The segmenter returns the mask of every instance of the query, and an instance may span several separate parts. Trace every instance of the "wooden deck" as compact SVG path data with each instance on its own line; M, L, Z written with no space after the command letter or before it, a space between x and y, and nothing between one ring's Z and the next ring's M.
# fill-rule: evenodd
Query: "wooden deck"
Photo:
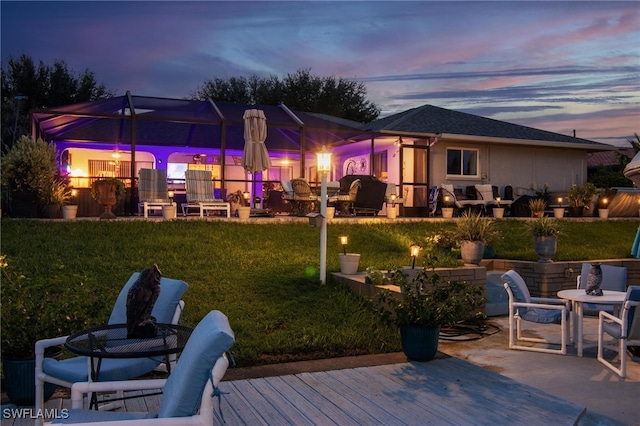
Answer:
M443 356L426 363L402 363L259 378L225 381L219 386L223 394L220 407L226 425L477 425L500 424L541 424L570 425L577 424L586 411L584 407L549 394L537 388L522 384L504 376L454 357ZM161 396L149 396L125 400L125 411L157 411ZM55 399L47 402L47 409L68 407L68 400ZM34 421L3 419L2 425L32 425ZM219 424L223 422L216 408Z

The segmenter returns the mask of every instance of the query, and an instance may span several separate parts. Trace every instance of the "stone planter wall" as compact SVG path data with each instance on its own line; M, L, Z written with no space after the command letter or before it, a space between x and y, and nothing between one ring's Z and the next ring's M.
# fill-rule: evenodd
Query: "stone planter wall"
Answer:
M524 279L532 296L541 297L556 297L558 291L566 289L576 289L576 280L581 271L583 261L541 263L530 261L520 261L504 259L490 259L482 261L479 267L466 266L455 268L435 268L443 281L464 280L469 282L485 284L487 271L507 271L512 269L518 272ZM365 284L366 273L362 272L355 275L347 275L339 273L332 273L333 279L348 286L357 294L367 297L373 296L384 288L394 291L399 291L397 286L376 286ZM592 261L614 266L623 266L627 268L627 285L640 285L640 259L609 259Z
M488 270L505 271L512 269L519 273L524 279L532 296L541 297L555 297L558 291L566 289L576 289L576 277L580 274L583 261L565 261L545 263L526 261L519 261L504 259L485 260L480 264ZM640 259L606 259L591 261L614 266L622 266L627 268L627 285L640 285Z

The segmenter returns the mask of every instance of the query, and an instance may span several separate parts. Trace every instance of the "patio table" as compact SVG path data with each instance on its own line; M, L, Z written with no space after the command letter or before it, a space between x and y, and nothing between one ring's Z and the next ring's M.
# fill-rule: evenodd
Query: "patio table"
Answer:
M584 316L583 307L583 303L595 303L601 305L611 305L618 307L623 304L626 296L626 292L603 290L603 296L595 296L586 294L585 289L571 289L559 291L556 295L560 298L571 301L572 305L571 316L571 320L573 331L573 340L579 357L583 356L584 339L583 332L583 320Z
M99 381L99 376L102 359L109 358L135 358L164 357L168 373L170 373L170 362L169 355L176 354L182 352L193 329L185 326L172 324L157 324L157 333L155 337L145 338L127 338L127 324L110 324L86 329L69 336L65 343L65 347L75 354L90 357L91 381ZM97 408L97 400L96 395L92 393L90 408Z

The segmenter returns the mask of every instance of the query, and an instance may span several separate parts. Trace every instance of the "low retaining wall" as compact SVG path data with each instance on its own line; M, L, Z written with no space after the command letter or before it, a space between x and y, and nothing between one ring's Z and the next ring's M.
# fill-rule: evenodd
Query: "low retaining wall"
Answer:
M577 284L576 280L581 271L583 261L562 261L546 263L541 263L529 261L519 261L503 259L482 260L481 264L486 270L501 271L507 271L512 269L519 273L524 279L532 296L541 297L556 297L558 291L566 289L575 289ZM615 266L622 266L627 268L627 285L640 285L640 259L606 259L588 261Z
M576 288L576 280L581 271L583 261L565 261L545 263L500 259L490 259L482 261L480 265L476 267L467 266L455 268L435 268L443 281L464 280L473 283L482 284L486 295L486 283L487 271L507 271L512 269L519 273L524 279L532 296L539 297L555 297L560 290ZM356 294L367 297L374 296L383 289L399 292L398 287L393 285L376 286L365 283L366 272L361 272L352 276L335 272L331 274L334 280L351 288ZM616 259L596 260L588 261L615 266L622 266L627 268L627 285L640 285L640 259L630 259Z

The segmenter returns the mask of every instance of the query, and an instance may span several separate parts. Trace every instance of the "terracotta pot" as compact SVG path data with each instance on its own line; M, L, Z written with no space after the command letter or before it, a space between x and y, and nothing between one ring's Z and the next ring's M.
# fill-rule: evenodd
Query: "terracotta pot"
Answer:
M116 193L116 187L114 183L108 182L97 182L94 183L96 190L97 196L97 200L100 205L104 207L104 212L100 215L100 219L115 219L116 215L111 211L112 207L116 204L117 200Z

